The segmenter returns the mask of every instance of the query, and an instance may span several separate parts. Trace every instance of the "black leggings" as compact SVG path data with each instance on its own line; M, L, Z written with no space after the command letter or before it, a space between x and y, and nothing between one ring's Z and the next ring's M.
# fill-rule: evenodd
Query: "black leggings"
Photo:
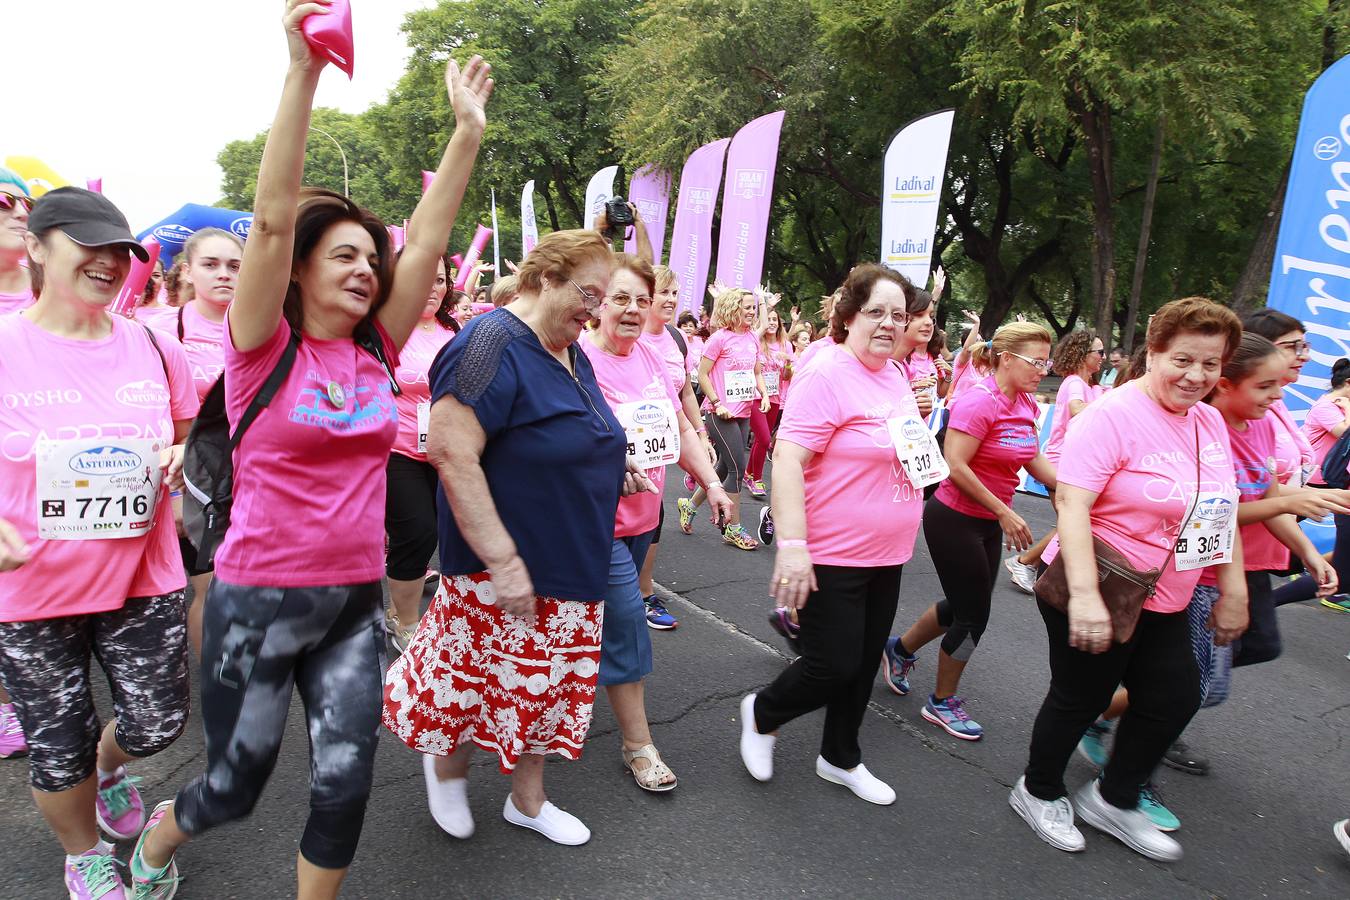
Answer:
M1037 603L1048 634L1051 684L1034 724L1025 779L1028 792L1047 802L1067 796L1063 777L1066 766L1084 732L1108 706L1117 687L1122 684L1129 690L1129 707L1120 720L1109 761L1105 767L1101 787L1102 798L1118 808L1136 809L1140 790L1200 706L1200 680L1191 643L1187 612L1143 612L1131 640L1124 644L1114 643L1102 654L1092 654L1072 648L1068 642L1068 617L1038 599Z
M710 411L704 418L707 430L717 455L716 472L728 494L738 494L746 469L749 432L749 417L726 420L721 419Z
M29 745L30 780L33 787L46 793L74 789L94 773L101 728L88 674L91 656L97 658L107 677L117 723L114 736L120 748L133 757L148 757L168 747L183 732L190 706L185 602L183 590L160 596L129 599L119 610L35 621L0 623L0 681L8 690Z
M818 586L799 613L801 655L758 695L754 713L760 733L775 731L788 722L824 706L826 710L820 754L830 764L850 770L861 762L858 734L867 706L879 661L897 609L902 566L869 567L814 566Z
M1272 661L1281 655L1282 645L1270 575L1263 571L1246 572L1246 580L1249 603L1249 627L1233 644L1233 668Z
M1350 582L1350 516L1334 513L1334 522L1336 534L1332 558L1332 566L1336 571L1343 591ZM1318 587L1316 580L1310 575L1304 575L1273 590L1272 605L1276 607L1315 598Z
M1000 561L1003 534L999 522L965 514L952 509L934 497L927 501L924 508L924 535L945 596L935 606L938 622L946 631L940 646L946 654L955 660L968 661L979 643L990 617L992 596Z
M372 783L380 723L385 645L380 584L286 589L232 585L216 579L210 587L203 626L201 701L208 769L178 793L174 814L179 828L190 836L246 816L253 809L275 765L284 731L293 687L298 687L307 719L310 747L310 815L299 846L302 856L318 868L343 869L354 859Z
M403 581L421 580L425 576L428 563L436 548L437 534L436 496L439 475L430 463L412 459L401 454L391 452L387 465L385 526L389 541L385 573L391 579Z

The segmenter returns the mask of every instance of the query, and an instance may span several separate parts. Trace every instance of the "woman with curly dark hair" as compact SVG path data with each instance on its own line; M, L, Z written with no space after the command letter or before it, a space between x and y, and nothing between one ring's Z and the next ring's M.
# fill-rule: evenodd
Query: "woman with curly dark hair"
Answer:
M1050 435L1044 449L1046 459L1058 467L1061 448L1069 422L1105 391L1099 384L1104 352L1103 341L1090 331L1074 331L1060 339L1053 353L1054 371L1064 377L1057 393ZM1015 586L1030 595L1036 578L1036 563L1056 533L1053 529L1022 554L1008 557L1004 564Z

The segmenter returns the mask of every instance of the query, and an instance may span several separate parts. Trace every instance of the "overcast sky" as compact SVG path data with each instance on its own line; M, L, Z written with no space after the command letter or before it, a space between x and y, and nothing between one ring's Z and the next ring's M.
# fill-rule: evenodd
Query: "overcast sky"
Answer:
M286 5L280 0L117 0L12 0L0 21L5 47L0 53L0 84L6 87L5 113L0 120L0 156L36 156L73 184L84 186L86 178L103 177L104 192L126 215L137 232L188 202L211 204L220 198L221 173L214 158L229 140L249 137L271 125L286 65L285 40L280 21ZM330 65L323 74L315 104L357 113L384 99L403 72L408 50L400 28L406 12L434 5L434 0L352 0L355 41L355 79Z

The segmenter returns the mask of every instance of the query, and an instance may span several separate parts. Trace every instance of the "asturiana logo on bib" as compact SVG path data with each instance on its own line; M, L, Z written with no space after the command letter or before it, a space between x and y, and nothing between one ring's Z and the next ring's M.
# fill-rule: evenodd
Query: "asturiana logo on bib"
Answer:
M69 468L79 474L108 476L119 475L138 470L143 466L142 458L138 453L122 447L112 446L103 446L84 451L71 458Z
M907 440L916 441L923 439L927 435L928 429L922 423L912 420L908 420L903 424L902 433Z
M1233 507L1233 502L1229 499L1218 497L1213 497L1205 500L1198 504L1196 511L1196 517L1203 520L1216 521L1223 520L1229 516Z
M666 416L660 407L650 404L644 404L635 411L633 418L636 424L645 425L654 425L665 421Z
M166 405L170 398L168 391L163 385L151 380L143 380L125 384L117 390L115 396L118 402L126 405L144 408L159 409Z

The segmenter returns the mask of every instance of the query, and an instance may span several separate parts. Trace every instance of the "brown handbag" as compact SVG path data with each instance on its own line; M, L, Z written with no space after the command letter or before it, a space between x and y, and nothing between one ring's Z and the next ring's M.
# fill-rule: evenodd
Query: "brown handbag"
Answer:
M1110 616L1114 642L1123 644L1130 640L1138 623L1145 602L1154 596L1157 583L1170 560L1174 558L1176 547L1198 505L1200 480L1199 425L1196 420L1196 484L1195 499L1160 570L1157 566L1143 572L1131 565L1124 555L1098 536L1093 535L1093 545L1099 583L1099 592ZM1062 550L1040 576L1034 586L1035 595L1048 605L1067 616L1070 596Z

